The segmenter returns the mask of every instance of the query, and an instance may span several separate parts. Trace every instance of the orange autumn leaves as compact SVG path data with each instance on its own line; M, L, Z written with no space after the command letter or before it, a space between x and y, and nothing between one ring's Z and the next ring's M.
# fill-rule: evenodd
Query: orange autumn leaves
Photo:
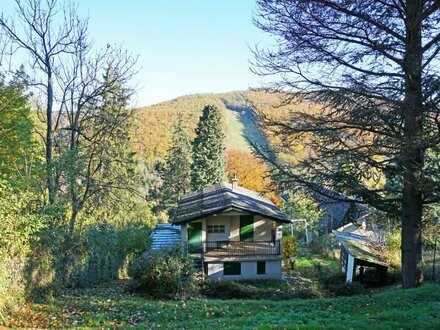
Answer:
M267 165L249 152L236 150L231 150L226 152L226 171L229 183L236 172L239 181L239 185L245 188L259 192L269 198L273 202L278 205L281 203L281 199L274 193L275 187L269 176L269 169Z

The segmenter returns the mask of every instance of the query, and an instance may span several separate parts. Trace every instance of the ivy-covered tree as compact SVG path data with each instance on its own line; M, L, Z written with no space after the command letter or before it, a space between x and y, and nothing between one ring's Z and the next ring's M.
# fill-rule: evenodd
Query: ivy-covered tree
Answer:
M125 77L120 75L115 68L96 68L96 72L104 71L101 80L88 82L92 94L80 94L78 98L79 102L72 109L68 109L69 133L65 146L61 145L61 150L66 150L64 154L65 164L63 168L69 189L68 197L71 207L71 213L69 223L69 236L73 237L78 215L87 203L91 202L99 205L116 194L123 190L135 190L134 181L136 174L136 163L130 139L130 129L133 122L132 110L128 109L129 100L133 92L127 85ZM119 201L119 196L114 201Z
M0 76L0 174L9 181L17 188L22 184L29 188L31 184L29 180L35 169L34 154L36 146L35 141L32 137L32 118L23 82L21 82L14 78L11 82L7 82Z
M162 207L167 210L171 214L181 196L187 193L191 190L191 167L192 159L191 140L187 128L184 123L183 117L181 113L179 113L177 122L174 128L171 147L168 150L168 155L166 158L165 168L163 172L163 184L161 191Z
M196 129L196 137L193 143L193 151L192 178L192 188L196 190L225 180L225 158L224 160L225 145L224 141L225 137L223 130L222 119L222 115L220 111L217 107L207 104L204 108Z

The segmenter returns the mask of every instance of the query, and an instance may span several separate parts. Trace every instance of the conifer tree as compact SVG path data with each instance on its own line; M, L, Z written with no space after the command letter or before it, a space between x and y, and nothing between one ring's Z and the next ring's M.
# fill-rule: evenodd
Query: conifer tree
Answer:
M203 113L196 129L196 137L193 143L192 185L193 190L197 190L202 188L225 180L225 162L224 158L225 146L224 140L225 136L223 132L222 121L222 116L220 111L217 107L210 105L204 106Z
M172 146L168 149L163 177L164 182L161 190L162 202L163 207L168 210L171 215L178 201L181 196L187 193L191 190L191 165L192 161L191 146L191 141L186 127L184 123L182 114L179 113L177 122L174 128L172 140Z
M438 181L439 171L433 166L426 166L429 162L429 153L438 154L440 135L439 105L440 101L439 85L440 35L439 30L440 0L413 1L339 0L258 0L256 26L274 36L276 46L255 50L255 71L265 78L270 74L277 79L268 86L270 91L287 92L284 103L293 103L303 100L319 104L319 110L306 107L293 112L287 119L273 118L266 121L263 114L260 121L266 130L269 126L280 141L274 149L282 150L284 154L291 153L293 142L313 134L308 140L309 156L293 166L273 157L268 160L283 189L301 186L320 193L316 186L328 186L384 211L391 217L401 216L402 286L407 289L423 283L422 249L423 206L440 202ZM383 177L396 177L401 185L382 185Z

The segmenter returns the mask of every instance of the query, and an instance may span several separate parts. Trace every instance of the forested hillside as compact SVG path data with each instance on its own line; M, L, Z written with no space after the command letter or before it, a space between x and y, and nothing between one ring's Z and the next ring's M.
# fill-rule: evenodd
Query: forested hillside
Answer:
M225 94L205 94L185 96L155 105L139 109L137 116L138 122L135 133L137 149L140 154L152 165L156 162L164 159L171 144L171 129L177 118L177 113L181 113L192 137L194 137L194 131L204 106L208 104L215 105L223 111L226 137L227 149L250 150L245 134L250 135L249 128L245 126L244 120L241 120L242 114L238 110L244 108L250 117L250 107L246 107L246 99L247 92L236 92ZM237 110L233 110L230 106L226 107L224 100L226 98L232 99ZM255 125L252 134L257 132Z
M264 146L271 145L271 140L276 143L277 139L273 132L267 131L263 132L259 129L253 112L253 108L274 117L286 117L289 113L302 105L279 106L280 102L280 95L257 91L238 91L229 93L213 94L200 94L185 96L151 106L138 109L135 135L136 147L141 156L145 158L151 167L156 162L164 159L171 144L171 128L177 120L177 113L182 113L185 123L192 135L204 106L208 104L215 105L224 111L224 128L226 136L226 149L252 152L251 142ZM304 147L298 142L296 155L291 156L301 157Z
M191 138L195 137L195 128L205 105L213 105L220 109L223 115L223 129L225 134L226 154L226 170L229 180L236 172L242 186L258 191L267 195L276 203L281 202L275 193L276 188L269 178L269 167L254 155L253 145L258 145L264 148L275 148L277 141L276 133L269 131L262 131L259 127L253 110L275 117L285 117L298 106L280 106L280 95L257 91L237 91L227 93L215 94L200 94L184 96L166 102L143 108L137 109L135 130L134 135L135 147L139 155L145 162L149 172L153 172L163 164L172 145L172 139L173 125L177 122L178 114L180 114ZM296 148L297 154L280 156L289 157L293 161L304 154L303 146L299 143Z

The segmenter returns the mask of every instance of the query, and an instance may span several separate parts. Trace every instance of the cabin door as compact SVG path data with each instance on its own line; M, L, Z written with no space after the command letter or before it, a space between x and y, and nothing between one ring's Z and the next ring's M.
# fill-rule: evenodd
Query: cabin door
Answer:
M197 222L193 223L189 223L187 227L188 235L188 253L202 253L203 251L202 236L202 223L200 222Z
M247 242L253 242L254 240L254 223L253 216L251 215L246 215L244 216L240 216L240 241Z

